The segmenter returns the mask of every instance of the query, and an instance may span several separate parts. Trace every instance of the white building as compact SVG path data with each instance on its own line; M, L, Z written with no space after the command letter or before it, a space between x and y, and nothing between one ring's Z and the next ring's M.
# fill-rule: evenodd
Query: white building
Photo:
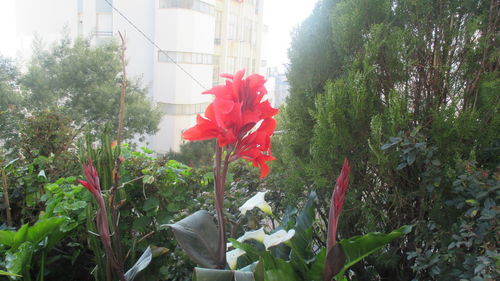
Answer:
M33 39L36 33L46 42L60 40L63 27L70 38L90 36L95 43L105 42L117 35L119 31L126 36L127 46L128 76L142 77L143 84L148 87L152 101L160 106L164 113L157 135L147 137L146 141L150 147L160 153L176 150L182 142L180 133L194 124L196 114L203 112L206 106L211 100L211 96L200 94L217 82L217 74L224 72L233 72L237 69L247 68L249 72L261 72L262 12L262 1L256 0L246 1L238 0L38 0L16 0L17 32L21 54L29 55ZM157 49L145 36L154 41L161 50Z

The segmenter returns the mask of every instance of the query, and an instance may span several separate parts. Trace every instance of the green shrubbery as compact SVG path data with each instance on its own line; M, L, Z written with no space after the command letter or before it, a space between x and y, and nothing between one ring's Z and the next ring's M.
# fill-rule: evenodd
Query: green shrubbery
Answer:
M388 231L403 224L414 223L416 227L406 243L395 245L372 257L367 258L364 264L351 268L354 280L486 280L497 277L492 269L491 255L498 255L498 250L490 246L496 230L491 226L500 215L492 206L498 206L497 188L499 177L493 176L481 185L490 192L483 194L482 201L475 198L476 194L457 190L456 181L464 177L463 163L474 163L478 170L491 175L498 173L500 117L498 54L495 37L498 32L498 5L493 1L447 1L325 0L319 2L313 13L297 30L289 53L291 62L288 75L291 92L279 124L285 133L276 137L274 148L279 162L274 166L278 179L269 181L277 191L288 194L284 199L292 203L304 195L304 186L317 190L324 210L328 203L328 192L344 157L348 156L353 166L352 187L339 231L341 238L377 230ZM477 208L487 207L488 217L470 216L465 206L477 201ZM473 181L463 181L464 190L472 189ZM471 268L476 263L477 271Z

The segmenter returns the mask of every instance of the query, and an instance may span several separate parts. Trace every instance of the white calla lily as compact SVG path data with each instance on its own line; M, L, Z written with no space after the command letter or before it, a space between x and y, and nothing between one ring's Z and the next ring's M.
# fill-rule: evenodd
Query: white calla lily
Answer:
M295 235L295 231L296 230L292 229L288 231L288 232L284 230L280 230L270 235L266 235L264 239L264 245L267 251L269 247L272 247L288 241Z
M239 209L243 216L244 215L245 215L247 211L251 210L256 207L263 211L263 212L267 214L272 215L272 211L271 207L265 200L265 195L268 191L264 192L259 192L254 196L245 202Z
M260 229L253 231L245 232L245 234L237 239L238 242L243 242L249 240L255 240L261 243L263 243L266 233L264 232L264 228L260 228Z
M226 252L226 259L228 264L231 269L231 270L235 270L237 265L237 258L247 253L243 250L236 248L238 249L236 249Z

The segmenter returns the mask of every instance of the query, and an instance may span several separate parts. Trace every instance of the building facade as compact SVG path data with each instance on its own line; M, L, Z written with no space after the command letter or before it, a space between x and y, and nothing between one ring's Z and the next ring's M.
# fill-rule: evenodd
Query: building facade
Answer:
M164 114L157 134L146 137L146 145L159 153L178 150L182 141L180 133L194 124L196 115L202 112L213 97L200 94L215 84L224 82L219 77L219 73L232 73L239 69L246 69L248 73L265 73L261 52L263 43L262 0L106 0L17 0L17 33L22 56L28 57L33 39L38 36L48 43L61 39L62 29L71 39L80 36L89 38L96 44L101 44L109 41L118 36L118 31L125 35L127 44L128 76L141 78L144 86L148 87L151 102L158 105ZM153 41L160 48L156 48L146 37Z

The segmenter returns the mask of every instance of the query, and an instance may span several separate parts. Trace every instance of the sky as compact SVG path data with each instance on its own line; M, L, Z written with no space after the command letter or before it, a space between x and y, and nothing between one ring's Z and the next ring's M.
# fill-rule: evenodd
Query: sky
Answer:
M266 45L268 66L274 66L279 67L283 70L282 65L288 63L287 51L290 45L291 39L290 35L293 30L297 26L310 15L317 1L318 0L264 0L264 21L269 27L267 47Z
M271 67L278 67L283 70L283 65L288 62L287 53L291 40L290 35L293 29L303 21L311 12L317 0L264 0L264 22L269 26L267 45L264 51L267 58L267 65ZM0 0L0 54L6 56L15 57L16 53L16 30L15 25L16 23L15 0ZM42 1L51 1L49 0L39 0Z

